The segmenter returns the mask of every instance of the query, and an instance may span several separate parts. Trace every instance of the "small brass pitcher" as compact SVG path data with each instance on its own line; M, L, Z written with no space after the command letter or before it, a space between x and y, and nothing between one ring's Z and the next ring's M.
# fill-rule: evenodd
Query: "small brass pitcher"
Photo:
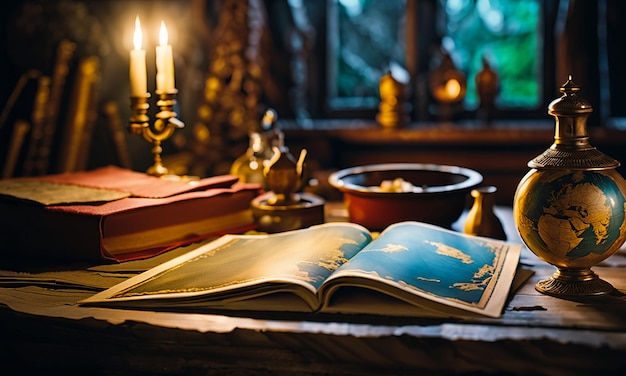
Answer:
M494 186L484 186L472 190L471 194L474 199L474 203L469 212L464 227L464 232L468 234L493 238L496 239L506 240L507 236L499 219L496 215L494 210L495 206L495 194L498 189Z

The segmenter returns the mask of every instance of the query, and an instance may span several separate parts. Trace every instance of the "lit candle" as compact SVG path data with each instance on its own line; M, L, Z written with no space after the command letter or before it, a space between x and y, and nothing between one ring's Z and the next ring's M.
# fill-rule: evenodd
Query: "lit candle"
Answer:
M172 49L171 45L168 45L168 34L164 23L162 20L161 25L159 39L161 45L156 47L156 55L157 75L156 79L157 85L157 91L169 91L174 89L174 67Z
M134 49L130 51L130 89L132 97L137 97L144 96L147 92L147 76L146 69L145 50L141 49L142 41L142 33L139 19L137 15L135 22L135 28L133 38Z

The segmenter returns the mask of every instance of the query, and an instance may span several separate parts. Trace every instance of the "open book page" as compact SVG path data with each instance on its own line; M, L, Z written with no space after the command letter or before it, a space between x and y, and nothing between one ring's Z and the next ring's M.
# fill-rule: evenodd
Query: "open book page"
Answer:
M331 297L322 310L330 312L359 312L365 304L374 313L401 315L418 312L423 308L446 315L455 315L466 311L499 318L507 298L520 256L521 246L491 239L471 236L422 223L404 222L390 226L353 258L337 270L324 285L320 292ZM391 295L412 305L389 304L388 299L378 294L370 294L355 287L364 287ZM350 294L340 290L350 288Z
M320 304L316 296L317 289L330 274L358 252L363 246L371 241L371 235L361 226L348 223L328 223L301 230L269 235L227 235L149 270L118 285L81 302L86 304L116 307L163 309L200 307L207 308L302 311L302 298L307 303L309 311L317 309ZM267 295L288 296L285 292L291 292L294 299L299 296L300 304L294 307L285 299L256 299ZM252 305L249 309L245 302L250 300Z

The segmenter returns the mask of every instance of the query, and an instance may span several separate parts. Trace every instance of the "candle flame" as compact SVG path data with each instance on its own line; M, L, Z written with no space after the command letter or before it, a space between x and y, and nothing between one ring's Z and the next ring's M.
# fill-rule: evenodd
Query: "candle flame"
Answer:
M135 28L133 38L134 49L137 50L141 50L142 40L142 33L139 18L137 15L135 22Z
M445 91L451 99L456 98L460 95L461 91L461 86L458 80L454 79L451 79L446 82L445 87Z
M163 20L161 23L161 24L159 36L160 45L162 46L166 46L168 43L168 33Z

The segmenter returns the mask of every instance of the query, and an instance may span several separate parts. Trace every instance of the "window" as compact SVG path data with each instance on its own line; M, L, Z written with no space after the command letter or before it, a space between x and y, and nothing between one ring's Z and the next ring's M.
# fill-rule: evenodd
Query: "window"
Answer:
M428 108L418 103L419 90L417 81L424 79L433 68L434 52L439 46L450 54L455 65L467 78L467 95L463 103L469 117L478 104L474 77L483 68L483 58L499 73L500 89L496 104L501 113L511 110L536 112L544 103L542 87L543 78L543 43L541 2L537 0L526 1L504 0L494 1L484 0L382 1L360 0L329 0L327 7L327 76L325 116L336 117L347 111L352 115L360 113L369 118L379 102L378 88L380 77L388 71L392 71L395 77L408 81L409 76L413 76L413 100L416 113L427 112ZM424 114L413 114L421 119L428 119Z
M378 87L380 78L388 70L394 70L396 75L404 74L405 58L405 23L406 1L338 0L331 2L329 10L329 29L328 95L331 108L361 107L372 108L378 104Z

